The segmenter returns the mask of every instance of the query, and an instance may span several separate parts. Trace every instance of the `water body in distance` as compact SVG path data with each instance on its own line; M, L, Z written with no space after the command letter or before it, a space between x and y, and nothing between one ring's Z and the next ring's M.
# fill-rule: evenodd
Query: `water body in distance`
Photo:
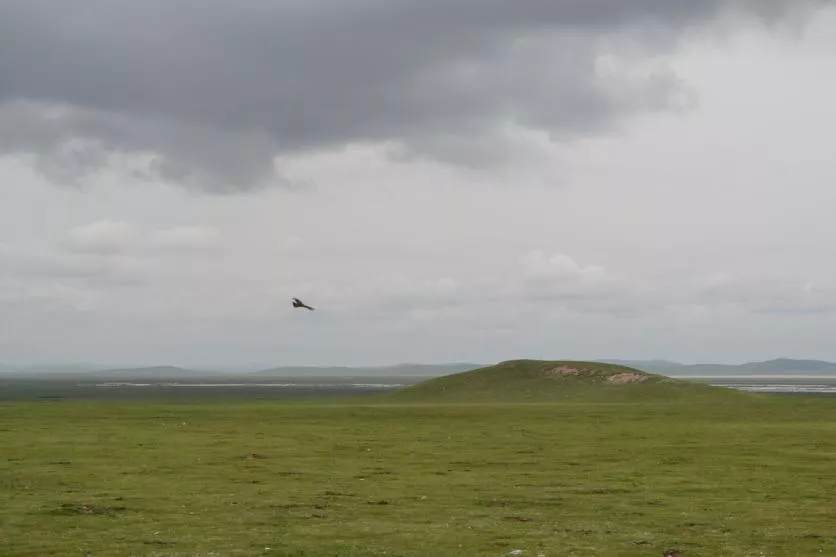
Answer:
M772 374L756 375L752 374L730 375L677 376L670 373L670 377L708 383L712 385L755 392L768 392L786 394L809 394L836 395L836 375L832 374L824 375L784 375Z
M101 400L105 401L162 400L174 402L315 399L347 397L383 393L428 379L427 377L351 377L283 378L274 382L206 379L156 381L152 380L100 381L72 379L28 379L19 378L0 378L0 402L32 400ZM836 375L734 375L678 376L669 374L674 378L707 383L728 388L776 394L807 394L836 396Z
M28 379L0 379L0 401L49 400L57 401L68 400L101 400L105 401L158 400L178 402L201 401L226 401L334 398L374 394L405 386L410 383L400 378L400 382L387 383L377 378L373 380L341 381L335 378L322 378L318 381L247 382L191 381L140 381L106 382L52 379L27 380Z

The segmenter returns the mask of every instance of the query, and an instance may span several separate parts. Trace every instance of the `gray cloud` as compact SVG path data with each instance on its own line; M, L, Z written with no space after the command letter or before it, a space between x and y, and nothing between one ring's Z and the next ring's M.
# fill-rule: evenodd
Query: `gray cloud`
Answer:
M448 331L505 329L518 324L544 323L553 318L566 315L647 320L668 317L712 316L725 311L732 311L744 316L826 314L836 314L836 298L830 282L819 284L797 277L780 279L693 272L686 278L679 276L647 276L621 269L606 268L600 265L580 263L569 255L535 250L503 262L493 274L465 273L456 276L400 275L379 276L360 284L345 280L333 293L318 285L312 293L334 317L351 316L351 320L366 319L392 327L394 322L403 325L430 324L434 328Z
M558 140L613 127L623 117L640 111L679 109L693 103L693 92L665 67L645 67L646 55L671 48L683 32L738 16L777 20L829 2L825 0L643 0L639 1L501 0L310 0L211 2L150 0L126 5L92 0L62 4L31 0L10 0L0 5L0 153L31 153L39 169L54 181L71 182L112 162L117 154L145 154L146 162L131 170L140 176L160 177L184 185L225 192L276 183L271 156L358 142L393 142L402 146L402 154L432 157L449 162L481 165L504 157L508 124L545 131Z
M782 278L765 278L756 279L722 275L708 278L701 283L694 285L689 297L690 301L705 306L723 306L736 308L746 312L763 315L784 315L829 314L836 312L836 297L831 284L820 285L812 281L794 280Z
M171 262L175 261L186 268L202 254L213 255L219 247L219 232L208 226L185 225L161 228L139 227L128 222L113 220L101 220L73 228L52 245L36 244L0 244L0 266L4 271L0 276L0 302L7 303L26 300L45 301L52 305L63 302L72 307L82 305L87 308L110 295L119 295L127 288L145 288L171 279Z
M219 233L216 229L208 226L185 225L149 230L121 221L102 220L86 224L70 230L60 245L69 252L98 255L157 255L168 252L174 253L211 251L218 247Z
M148 264L146 260L130 255L107 251L91 251L87 253L67 253L59 250L28 247L0 248L0 263L5 271L0 284L24 285L28 287L38 283L66 282L92 289L108 287L133 286L145 283Z
M129 251L137 241L135 229L129 223L121 221L100 221L70 229L64 244L68 251L98 255L117 255Z

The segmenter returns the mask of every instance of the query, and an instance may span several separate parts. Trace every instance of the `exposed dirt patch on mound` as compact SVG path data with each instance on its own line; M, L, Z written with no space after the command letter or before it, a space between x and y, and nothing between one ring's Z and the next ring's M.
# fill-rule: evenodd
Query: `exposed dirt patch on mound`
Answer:
M559 366L546 371L546 375L551 376L576 376L581 375L585 372L576 368L571 367L567 366Z
M622 384L643 382L649 379L651 376L635 373L631 373L621 373L612 375L607 378L607 381L614 384Z

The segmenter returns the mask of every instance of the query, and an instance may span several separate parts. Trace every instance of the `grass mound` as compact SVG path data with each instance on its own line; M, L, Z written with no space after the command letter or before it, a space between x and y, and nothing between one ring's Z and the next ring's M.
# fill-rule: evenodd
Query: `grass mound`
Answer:
M478 403L499 402L602 401L621 401L752 397L752 394L662 376L620 365L592 362L568 361L511 360L492 366L431 379L383 396L389 401Z

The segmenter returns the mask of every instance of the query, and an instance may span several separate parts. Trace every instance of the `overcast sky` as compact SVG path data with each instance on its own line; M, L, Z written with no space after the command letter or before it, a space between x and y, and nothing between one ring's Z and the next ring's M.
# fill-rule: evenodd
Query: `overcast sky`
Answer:
M782 357L836 359L836 106L836 2L775 0L272 0L138 2L3 0L0 14L0 363L87 362L194 365L375 364L459 361L491 362L514 358L665 358L688 362L737 362ZM314 313L289 306L294 295L317 307Z

